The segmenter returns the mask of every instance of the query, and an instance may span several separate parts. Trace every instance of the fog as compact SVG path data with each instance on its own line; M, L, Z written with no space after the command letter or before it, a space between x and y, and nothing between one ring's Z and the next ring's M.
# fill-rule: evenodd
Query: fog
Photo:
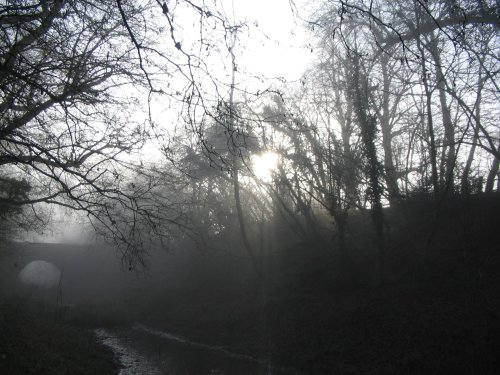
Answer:
M0 297L2 301L21 301L32 310L35 319L54 319L59 324L69 324L96 330L96 340L110 347L124 367L122 374L154 374L169 373L174 367L180 374L196 364L200 371L208 371L215 366L227 370L237 368L249 374L254 373L261 365L258 359L228 348L223 350L214 342L197 342L196 338L184 338L180 341L167 331L168 321L184 310L186 315L182 317L196 326L198 314L208 313L207 308L218 300L245 295L250 298L254 297L257 280L251 263L224 251L205 252L189 241L179 242L174 250L155 249L147 256L147 268L136 269L121 263L116 249L106 244L80 245L56 243L4 243L1 250ZM48 286L47 271L61 270L60 282ZM139 346L139 350L122 339L123 335L134 336L134 345ZM145 324L146 330L156 327L156 331L141 331L136 328L137 323ZM169 348L160 359L157 358L159 348ZM26 275L35 268L39 271L34 279ZM169 361L170 365L166 367L161 361ZM201 357L194 361L193 356Z
M448 340L446 336L421 328L421 319L431 319L437 330L458 330L466 312L462 310L464 298L480 298L482 309L495 307L496 299L498 256L496 248L498 200L494 195L488 199L478 197L463 206L459 201L442 208L439 230L434 232L432 254L420 253L416 244L425 243L435 224L428 216L434 208L431 201L409 202L398 210L386 208L385 215L390 231L386 245L398 250L390 255L383 284L377 269L377 247L373 245L370 216L351 213L346 246L353 249L349 259L331 251L328 244L318 239L305 242L298 234L287 230L286 223L274 223L272 242L267 236L248 237L252 243L261 243L259 254L265 274L259 275L237 232L225 232L211 235L211 243L182 239L174 240L167 249L159 245L150 249L143 267L120 262L120 250L104 242L83 245L52 243L3 242L0 254L0 295L4 308L25 311L26 318L10 320L29 328L36 320L54 325L91 332L95 342L109 348L122 367L121 374L180 374L190 371L201 374L217 371L224 374L257 374L267 368L278 374L307 372L307 368L317 368L305 359L314 352L307 348L330 339L343 342L361 337L357 327L369 330L375 339L389 335L394 340L399 340L398 330L412 322L412 335L434 335L420 350L432 350ZM23 283L20 277L24 267L34 261L49 262L62 272L57 288L43 288ZM485 249L473 255L463 244L470 235L467 231L459 236L456 231L465 218L477 222L475 245ZM378 330L388 314L392 314L396 330ZM492 320L487 326L489 340L494 340L494 324ZM453 318L443 313L449 308L456 309ZM407 318L393 310L394 306L404 310ZM463 344L460 348L466 354L470 346ZM483 367L491 358L485 353ZM346 327L352 329L349 334L341 334ZM48 328L52 335L57 334L54 328Z
M251 269L246 270L241 266L228 265L227 258L221 264L220 259L225 259L219 255L203 253L193 243L189 249L183 244L179 245L179 249L169 251L161 250L151 251L147 258L147 268L137 270L121 263L118 252L111 246L104 244L81 245L57 243L17 243L4 244L2 258L2 290L4 294L23 292L36 294L40 290L45 289L43 285L31 285L29 281L25 282L26 266L33 268L33 261L49 262L61 271L61 281L49 286L59 288L64 303L73 304L103 304L117 307L113 302L127 303L137 297L146 299L150 293L154 298L182 283L189 288L196 289L197 284L204 284L208 282L224 283L224 279L234 274L239 274L242 280L246 278L252 279ZM207 274L213 274L209 281ZM134 309L133 305L126 308ZM135 301L134 305L141 305Z
M490 374L500 367L500 130L499 125L500 17L498 1L277 0L273 1L205 0L73 0L57 1L27 0L0 2L0 374L142 374Z

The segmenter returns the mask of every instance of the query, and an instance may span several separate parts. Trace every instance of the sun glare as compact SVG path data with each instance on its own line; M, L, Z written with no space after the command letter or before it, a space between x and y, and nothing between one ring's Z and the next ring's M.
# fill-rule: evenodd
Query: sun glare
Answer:
M271 182L273 172L277 169L278 163L278 154L274 152L266 152L259 155L252 156L252 170L256 178L262 181L267 182Z

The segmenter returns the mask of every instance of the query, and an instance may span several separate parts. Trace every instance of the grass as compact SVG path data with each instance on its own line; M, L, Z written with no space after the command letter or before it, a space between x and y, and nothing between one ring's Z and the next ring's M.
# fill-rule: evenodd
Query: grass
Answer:
M3 299L0 304L0 374L25 375L31 374L44 375L55 375L64 374L73 375L118 374L118 368L111 351L107 348L97 343L92 330L69 325L56 320L53 310L40 303L13 297L8 299Z
M427 269L414 275L381 285L340 283L336 280L320 285L315 278L303 279L269 288L265 300L241 296L222 285L211 290L199 290L194 294L186 294L176 299L166 296L167 301L176 300L175 308L157 305L158 315L152 324L165 330L187 336L201 342L223 345L234 351L248 353L265 359L269 354L277 365L294 368L302 374L496 374L500 365L500 284L496 271L500 258L497 254L496 263L482 269L482 279L476 279L468 264L462 264L450 255L444 263L446 268L435 266L432 272ZM201 298L204 293L218 298Z

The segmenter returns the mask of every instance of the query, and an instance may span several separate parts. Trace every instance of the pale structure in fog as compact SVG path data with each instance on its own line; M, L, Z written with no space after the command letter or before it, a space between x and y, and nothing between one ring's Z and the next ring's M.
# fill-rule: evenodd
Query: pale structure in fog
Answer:
M29 263L21 270L19 274L19 278L23 284L33 287L48 289L58 286L61 278L61 272L58 267L53 264L46 261L41 260L37 260Z

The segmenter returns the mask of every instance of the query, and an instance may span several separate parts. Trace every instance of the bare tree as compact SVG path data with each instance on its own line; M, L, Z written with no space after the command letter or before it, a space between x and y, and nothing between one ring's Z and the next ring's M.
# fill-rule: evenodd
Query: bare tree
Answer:
M396 134L401 137L401 118L409 116L426 120L425 128L409 125L407 130L413 146L415 138L425 140L429 161L416 168L429 175L435 197L442 192L454 191L456 185L468 179L474 160L477 164L476 179L480 179L486 172L484 163L480 164L478 155L484 155L488 159L497 159L498 130L493 121L498 101L498 58L498 33L499 21L498 4L494 2L473 2L463 1L451 2L440 0L426 2L346 1L341 0L320 4L309 23L321 43L322 52L335 42L339 48L348 51L361 44L364 57L372 66L370 79L376 88L373 92L380 104L375 110L382 129L382 145L384 149L384 176L389 198L395 195L399 189L397 179L409 174L412 170L401 170L404 164L399 162L392 150ZM407 149L407 161L414 152ZM465 165L463 176L459 167L462 163ZM411 181L405 177L406 185Z
M131 94L119 94L132 84L143 85L142 80L137 77L136 59L130 46L126 41L122 21L116 14L110 3L88 3L57 1L56 2L14 2L5 4L0 8L1 38L1 73L0 78L2 119L0 125L0 165L3 178L25 182L30 188L28 193L15 197L2 194L0 200L10 205L35 207L38 203L56 204L85 212L95 222L104 221L110 204L114 202L130 208L134 199L122 186L125 180L120 168L127 166L125 155L137 149L147 137L147 133L140 121L130 120L136 98ZM143 12L142 8L136 7L129 12Z
M163 236L162 225L177 224L177 216L166 209L169 200L160 194L165 181L158 177L159 171L142 163L139 153L140 148L152 139L165 140L151 114L153 102L162 96L182 105L194 132L198 108L210 108L204 101L217 97L217 91L210 97L200 90L201 81L211 80L202 56L197 56L182 43L188 36L182 35L180 25L174 17L177 8L169 9L166 3L148 1L138 2L125 0L85 1L5 1L0 7L0 198L1 207L17 207L37 213L43 205L57 205L77 211L88 218L97 230L122 246L124 260L132 262L140 260L147 232ZM227 30L225 20L207 7L187 1L178 3L198 15L200 30L212 29L212 34L202 37L197 45L218 50L217 43ZM14 187L24 187L15 194L10 193ZM212 88L218 88L218 82L212 80ZM162 38L172 43L161 43Z

